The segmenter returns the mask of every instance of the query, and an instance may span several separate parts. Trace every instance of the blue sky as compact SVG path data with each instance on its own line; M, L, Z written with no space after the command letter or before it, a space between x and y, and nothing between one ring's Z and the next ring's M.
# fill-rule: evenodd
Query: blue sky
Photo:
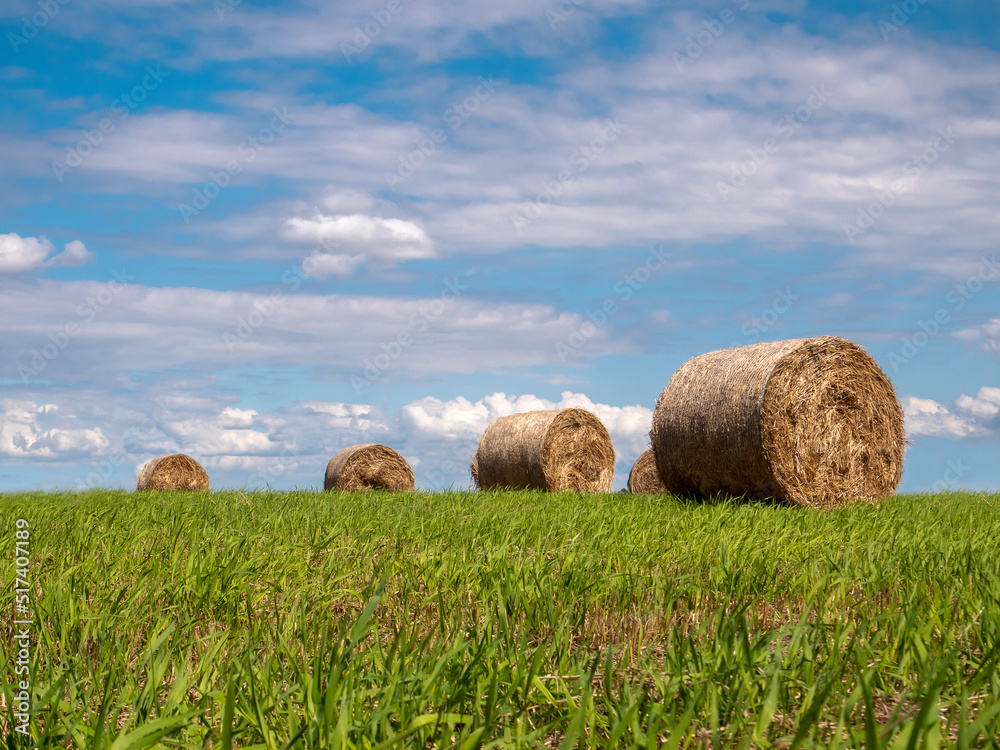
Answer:
M901 489L1000 488L1000 216L996 209L1000 144L1000 28L992 2L818 3L746 0L669 4L622 0L289 3L224 0L7 1L2 6L0 138L0 486L6 489L133 485L140 465L161 452L187 451L207 466L215 486L315 487L332 453L358 441L384 441L409 458L421 487L467 486L471 451L489 420L512 411L570 405L593 409L610 429L618 456L616 488L647 443L651 409L673 372L690 357L715 349L799 336L841 335L866 347L893 380L905 410L910 441Z

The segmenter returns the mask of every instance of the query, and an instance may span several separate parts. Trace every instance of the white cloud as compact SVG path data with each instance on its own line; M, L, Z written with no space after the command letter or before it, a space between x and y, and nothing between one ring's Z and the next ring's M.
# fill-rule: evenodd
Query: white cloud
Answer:
M973 432L974 428L970 422L949 412L947 408L932 400L913 397L903 399L906 432L910 436L916 436L920 435L955 438L960 439L968 436Z
M227 419L212 421L203 419L168 422L163 427L163 431L185 447L185 451L201 456L273 455L278 449L265 432L252 429L244 429L225 426Z
M0 273L19 273L33 270L42 266L46 258L54 249L52 245L45 237L37 238L30 237L22 238L15 233L0 235Z
M620 407L592 402L589 398L582 394L575 394L564 392L557 408L579 407L595 413L608 429L616 445L616 452L635 458L649 446L649 433L651 426L653 411L647 407L636 405Z
M320 201L320 207L325 214L332 216L347 216L361 214L374 215L381 212L383 203L365 192L349 189L332 189L327 191Z
M318 215L311 219L290 219L285 226L282 237L290 241L306 245L321 244L343 246L345 250L356 249L365 251L376 257L397 258L413 258L430 257L431 243L425 232L414 223L402 220L359 215L333 216Z
M1000 388L982 387L974 397L963 394L956 399L954 412L933 400L910 397L903 399L906 430L909 436L925 435L959 440L969 438L975 439L1000 437Z
M210 474L210 480L215 469L221 472L244 474L249 477L258 476L266 476L267 470L277 464L276 460L272 457L222 455L224 456L207 456L199 461ZM301 468L298 462L285 460L280 463L281 474L290 474ZM263 483L247 482L247 487L261 487Z
M359 254L353 255L343 255L330 252L313 252L302 264L301 269L303 277L321 279L325 279L334 276L341 278L349 277L355 272L356 268L364 263L365 259L364 255Z
M0 455L31 460L50 460L101 455L111 445L99 427L81 426L75 417L63 418L57 404L38 404L32 401L6 400L0 403Z
M93 260L96 255L92 252L87 250L84 244L81 241L75 240L66 244L63 252L54 257L51 261L53 265L58 265L66 267L73 267L83 265Z
M1000 426L1000 420L995 420L1000 410L1000 388L988 387L982 387L974 398L963 394L956 401L956 406L963 411L968 413L974 417L987 423L993 422Z
M411 221L358 214L335 216L318 214L311 218L292 218L285 222L280 236L287 241L304 246L322 245L326 251L314 253L302 265L305 275L324 279L329 275L349 276L356 265L370 261L377 261L391 264L398 261L434 257L433 243L423 229Z
M773 25L756 12L747 13L693 63L679 72L673 59L693 29L703 29L704 14L688 12L665 17L641 52L616 62L584 55L556 78L556 87L497 81L497 91L453 132L440 114L474 93L477 82L430 69L407 89L388 88L381 93L419 103L404 122L393 113L257 91L226 100L231 112L154 111L132 115L87 163L108 190L172 191L169 199L190 201L190 191L237 154L249 122L267 123L271 107L288 105L294 122L234 180L244 184L277 176L295 184L301 195L316 195L337 175L339 187L317 202L319 214L268 220L272 257L288 253L270 235L276 228L292 243L341 242L334 254L317 261L316 276L349 276L360 263L464 252L499 252L521 245L602 247L670 240L716 242L744 236L784 250L820 243L848 246L844 227L898 178L906 182L891 206L858 241L858 260L955 275L995 243L1000 217L990 206L990 159L1000 127L1000 108L989 92L1000 71L1000 56L995 51L897 39L892 44L860 45L850 33L834 38L807 35L790 24ZM357 15L352 11L327 10L329 26L291 12L241 12L233 21L266 36L268 55L279 38L289 54L309 55L349 40ZM465 39L469 19L411 7L372 43L438 45L420 34ZM384 203L371 196L387 189L385 176L436 126L449 136L406 180L402 193L421 216L391 219ZM513 23L547 38L551 53L577 21L594 18L592 6L578 8L568 23L551 30L540 8L511 2L496 12L476 4L469 15L488 25ZM903 174L907 164L939 139L938 130L952 128L957 139L916 180ZM830 95L787 139L776 126L825 85ZM747 162L754 172L725 202L716 187ZM221 42L206 54L253 56L265 50ZM622 124L621 134L591 151L609 116ZM747 160L771 137L779 146L759 168ZM531 209L540 215L519 232L510 217ZM254 217L236 217L230 223L247 226ZM66 130L66 143L76 142L79 132ZM948 262L941 261L941 246L949 247ZM328 28L345 29L340 41ZM178 181L192 184L177 193Z
M0 376L20 380L29 368L47 380L89 379L113 383L122 372L156 372L181 368L189 372L214 373L248 366L315 369L346 382L355 376L380 385L432 374L506 371L514 368L561 363L556 348L587 320L582 316L558 311L550 305L530 303L499 303L476 296L475 276L442 278L439 295L421 298L295 294L277 279L276 289L286 294L276 302L271 295L187 288L153 288L133 284L40 280L30 283L11 280L0 297L0 320L4 320L4 358L0 358ZM609 327L602 327L579 350L584 357L624 352L631 344L612 338Z
M324 417L323 423L326 428L362 433L387 430L391 427L384 419L375 407L367 404L355 404L340 402L331 402L310 400L300 402L303 408Z
M1000 318L995 318L982 325L963 329L954 333L955 337L967 342L975 342L981 344L984 351L1000 353Z
M259 415L254 409L244 410L231 407L226 407L219 416L218 422L219 426L227 429L234 428L249 427L253 425L254 419Z
M58 266L69 267L81 265L93 259L95 255L88 251L82 242L75 240L66 244L64 251L50 258L55 249L52 243L44 236L23 238L14 233L0 235L0 274L13 274L27 272L48 266Z

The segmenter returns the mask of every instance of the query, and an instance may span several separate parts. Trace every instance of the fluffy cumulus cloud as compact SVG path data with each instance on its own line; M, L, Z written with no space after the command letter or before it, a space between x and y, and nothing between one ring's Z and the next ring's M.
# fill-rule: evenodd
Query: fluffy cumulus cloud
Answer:
M986 424L993 427L1000 426L1000 420L996 419L1000 411L1000 388L990 387L982 387L974 398L963 394L956 401L956 407L982 421Z
M961 439L969 436L973 432L974 426L967 420L950 412L947 408L933 400L909 397L903 400L906 431L908 436L913 437L921 435Z
M53 258L53 264L69 267L79 266L94 260L94 253L87 250L83 242L75 240L66 244L62 253Z
M952 410L933 400L910 397L903 400L907 435L911 437L922 436L942 437L959 440L969 438L987 439L1000 437L1000 388L982 387L974 397L963 394L956 399Z
M76 459L100 455L106 451L110 444L99 426L87 426L73 416L66 418L56 404L38 404L32 401L6 400L0 403L0 454L9 458L46 461Z
M45 237L37 238L30 237L22 238L15 233L0 235L0 272L7 273L19 273L33 270L43 265L47 257L54 249L52 245Z
M294 217L285 221L280 234L284 240L302 246L316 247L315 251L305 260L302 267L304 275L321 279L331 276L350 276L357 265L368 262L390 265L398 261L435 257L433 243L425 231L412 221L368 214L378 210L379 203L359 191L346 190L329 193L322 201L322 208L309 218Z
M83 242L75 240L65 244L63 252L53 255L56 247L44 236L36 237L20 237L17 233L0 234L0 274L13 274L33 271L40 268L53 266L70 267L82 265L93 259L94 254L86 249Z
M269 438L266 432L250 427L231 426L225 414L211 422L204 419L187 420L169 423L164 426L164 431L176 440L177 444L185 446L187 450L200 456L233 456L266 455L275 452L275 445Z
M954 336L964 341L980 345L983 350L1000 354L1000 318L995 318L984 324L964 329L955 333Z
M434 257L432 243L424 231L412 222L396 219L358 215L331 217L323 214L307 219L294 218L287 221L282 232L282 238L303 245L321 245L325 251L315 253L302 264L306 275L316 278L326 278L332 275L349 276L357 265L370 260L386 262Z

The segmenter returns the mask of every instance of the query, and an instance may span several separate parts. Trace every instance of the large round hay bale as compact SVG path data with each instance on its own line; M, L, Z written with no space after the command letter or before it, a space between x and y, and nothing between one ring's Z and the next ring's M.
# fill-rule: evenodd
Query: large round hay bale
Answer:
M325 476L324 490L353 491L375 489L398 491L415 490L414 473L405 458L389 447L379 444L360 444L345 448L337 453L328 463Z
M656 465L653 449L647 449L636 460L630 472L627 486L630 493L635 494L655 494L664 493L668 491L659 475Z
M163 454L147 462L140 473L137 486L138 490L209 490L209 477L206 471L197 461L185 454Z
M614 478L615 453L608 431L594 414L580 408L568 408L520 413L498 418L489 425L480 440L471 469L474 481L480 489L499 487L558 491L609 492Z
M833 336L763 343L712 352L692 358L676 372L660 396L653 417L651 436L658 470L668 491L706 496L716 494L774 498L784 503L825 507L853 500L871 501L895 492L901 477L905 442L902 410L891 382L865 350L849 341Z

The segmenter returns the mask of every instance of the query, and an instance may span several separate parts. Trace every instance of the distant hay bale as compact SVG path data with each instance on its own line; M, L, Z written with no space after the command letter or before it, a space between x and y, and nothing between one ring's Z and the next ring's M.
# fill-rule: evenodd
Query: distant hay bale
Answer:
M206 471L197 461L185 454L163 454L146 463L139 476L137 490L209 490L209 477Z
M478 457L474 455L470 464L470 473L474 483L476 487L480 487L479 477L478 470Z
M377 444L360 444L345 448L337 453L328 463L325 476L324 490L352 491L372 489L381 489L395 491L411 491L415 489L414 475L407 461L398 453L385 445Z
M676 372L660 396L653 417L651 436L657 467L667 489L674 493L703 495L723 494L768 497L790 504L827 507L853 500L872 501L895 492L901 477L905 442L902 410L891 382L865 350L849 341L831 336L763 343L712 352L692 358Z
M615 454L608 431L594 414L578 408L526 412L497 418L487 428L480 440L470 470L477 486L481 489L501 487L557 491L570 490L593 493L610 491L614 475Z
M646 449L635 462L630 472L627 486L630 493L635 494L660 494L668 491L660 477L656 466L654 453L652 449Z

